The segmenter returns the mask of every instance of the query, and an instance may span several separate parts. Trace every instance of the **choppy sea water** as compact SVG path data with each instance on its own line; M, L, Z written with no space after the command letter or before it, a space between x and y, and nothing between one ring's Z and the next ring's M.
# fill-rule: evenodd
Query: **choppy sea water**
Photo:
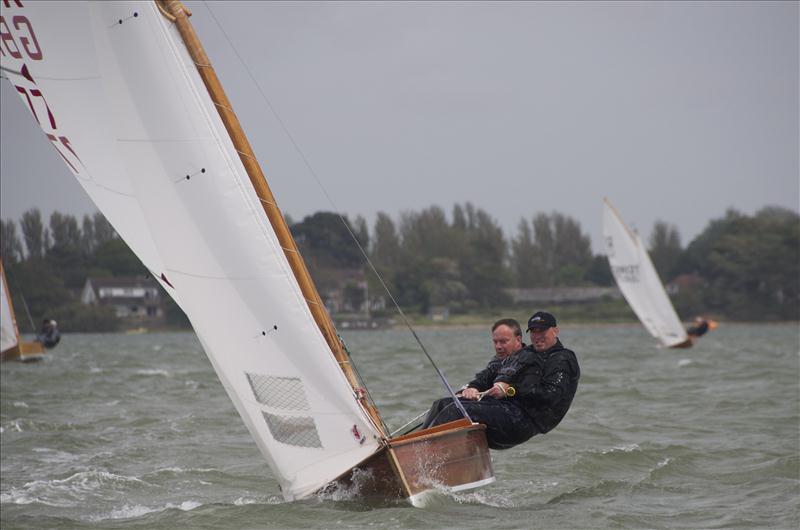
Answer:
M458 494L437 494L421 509L402 502L376 505L349 498L317 497L285 504L267 467L217 379L193 333L66 335L47 360L34 364L4 363L0 369L0 518L1 528L436 528L481 529L552 528L792 528L800 527L800 328L797 324L765 325L723 323L691 350L660 350L640 326L561 326L562 341L578 353L584 375L572 408L558 429L510 450L492 453L497 482L479 490ZM390 427L399 427L444 392L407 331L393 330L345 334L349 349ZM417 332L455 387L469 379L492 356L488 329L437 329Z

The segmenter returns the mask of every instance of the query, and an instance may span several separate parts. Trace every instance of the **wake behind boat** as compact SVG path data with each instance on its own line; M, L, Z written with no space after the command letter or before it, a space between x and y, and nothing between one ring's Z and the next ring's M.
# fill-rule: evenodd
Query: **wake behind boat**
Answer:
M188 19L190 13L179 1L150 2L61 2L49 4L11 2L3 13L15 20L8 38L3 39L2 69L64 162L115 229L187 315L215 371L279 483L285 500L309 497L332 483L359 487L359 494L413 499L428 488L459 490L489 484L494 478L483 426L465 420L392 439L379 413L356 372L313 283L242 128Z

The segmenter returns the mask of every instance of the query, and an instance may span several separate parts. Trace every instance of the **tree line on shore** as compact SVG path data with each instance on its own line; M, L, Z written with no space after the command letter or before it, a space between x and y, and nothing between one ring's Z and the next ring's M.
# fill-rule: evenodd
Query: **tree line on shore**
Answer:
M455 205L449 216L438 206L402 213L397 220L379 212L371 231L363 217L353 219L321 211L295 222L286 219L320 291L338 287L356 303L368 292L380 297L381 283L366 263L369 258L400 305L407 312L424 312L433 306L447 306L451 312L464 313L486 308L510 306L508 287L611 286L614 282L605 255L592 253L589 238L575 219L560 213L540 213L520 220L516 233L507 239L500 226L487 212L468 203ZM781 207L766 207L751 216L730 209L723 217L710 221L706 229L684 248L676 226L657 220L648 240L651 257L664 283L680 275L690 275L695 282L672 297L680 315L711 314L721 318L745 320L797 320L800 316L800 215ZM46 316L68 322L65 331L99 331L116 329L118 322L108 308L79 305L78 296L88 277L145 276L149 273L100 213L78 219L71 215L54 212L46 225L39 209L30 209L16 222L9 219L0 221L0 249L13 294L23 298L34 322ZM167 324L186 327L186 318L167 295ZM363 271L368 290L340 272Z

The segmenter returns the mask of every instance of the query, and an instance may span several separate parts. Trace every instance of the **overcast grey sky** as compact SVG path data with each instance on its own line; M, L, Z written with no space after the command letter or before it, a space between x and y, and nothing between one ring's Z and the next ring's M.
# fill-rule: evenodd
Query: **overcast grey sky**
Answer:
M577 218L599 252L602 197L608 196L626 219L647 237L657 219L677 225L685 245L731 206L749 215L768 204L800 210L797 2L523 3L484 2L402 3L208 2L186 2L194 12L192 20L248 134L282 209L296 220L316 211L332 209L210 14L211 9L342 213L365 216L371 227L378 210L398 219L399 213L438 204L449 214L454 203L470 202L490 213L512 237L521 218L553 210ZM81 215L95 209L4 79L1 96L0 208L3 219L18 219L22 212L37 205L47 215L54 210Z

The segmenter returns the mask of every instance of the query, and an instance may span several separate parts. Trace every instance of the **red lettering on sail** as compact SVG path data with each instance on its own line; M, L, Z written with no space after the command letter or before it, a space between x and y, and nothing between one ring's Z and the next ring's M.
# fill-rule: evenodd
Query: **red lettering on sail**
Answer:
M33 115L37 122L41 125L37 114L36 113L35 108L28 93L26 89L17 85L15 85L16 90L26 98L29 107Z
M61 143L78 161L79 162L83 165L82 161L80 159L73 149L72 148L69 139L64 136L59 136L59 140Z
M76 174L80 172L77 169L69 160L62 151L59 146L59 142L63 143L68 142L65 137L58 138L52 134L46 133L47 138L52 142L56 150L59 154Z
M50 124L53 130L57 129L57 128L54 116L46 102L43 95L40 90L36 89L32 89L30 92L32 96L41 98L47 112L48 117L50 122Z
M43 105L47 113L51 128L53 130L57 129L55 118L48 105L43 95L39 89L32 89L28 90L18 85L15 85L16 90L21 94L23 94L27 101L30 109L34 117L41 126L42 124L36 111L36 106L31 97L40 98Z
M22 56L10 30L3 16L0 16L0 54L6 55L6 52L14 58L21 60Z
M42 52L37 40L32 26L26 16L18 15L12 19L13 25L16 30L23 30L23 25L26 29L23 35L18 34L18 38L29 57L34 60L42 60L43 56ZM31 44L35 47L31 48L28 44Z
M70 139L59 131L55 115L29 69L27 64L19 62L19 71L8 69L8 75L17 91L27 103L29 108L35 119L57 151L74 173L80 174L79 167L85 167L72 145ZM9 27L5 16L0 16L0 55L5 56L9 55L15 59L28 59L38 61L42 60L44 56L34 30L33 25L27 17L22 15L15 15L11 20L11 25L14 31ZM3 0L3 5L7 8L11 8L11 1ZM20 1L15 1L16 7L24 7Z
M37 88L26 88L22 86L15 85L16 90L25 98L34 117L59 154L76 174L80 174L78 165L85 167L80 158L74 150L68 137L58 134L58 129L54 113L51 110L44 97L43 93ZM23 77L35 85L35 82L29 72L26 65L23 65L22 71ZM47 122L43 124L39 117L42 113L42 106L47 115ZM48 124L52 132L47 131ZM37 114L37 107L40 109Z

